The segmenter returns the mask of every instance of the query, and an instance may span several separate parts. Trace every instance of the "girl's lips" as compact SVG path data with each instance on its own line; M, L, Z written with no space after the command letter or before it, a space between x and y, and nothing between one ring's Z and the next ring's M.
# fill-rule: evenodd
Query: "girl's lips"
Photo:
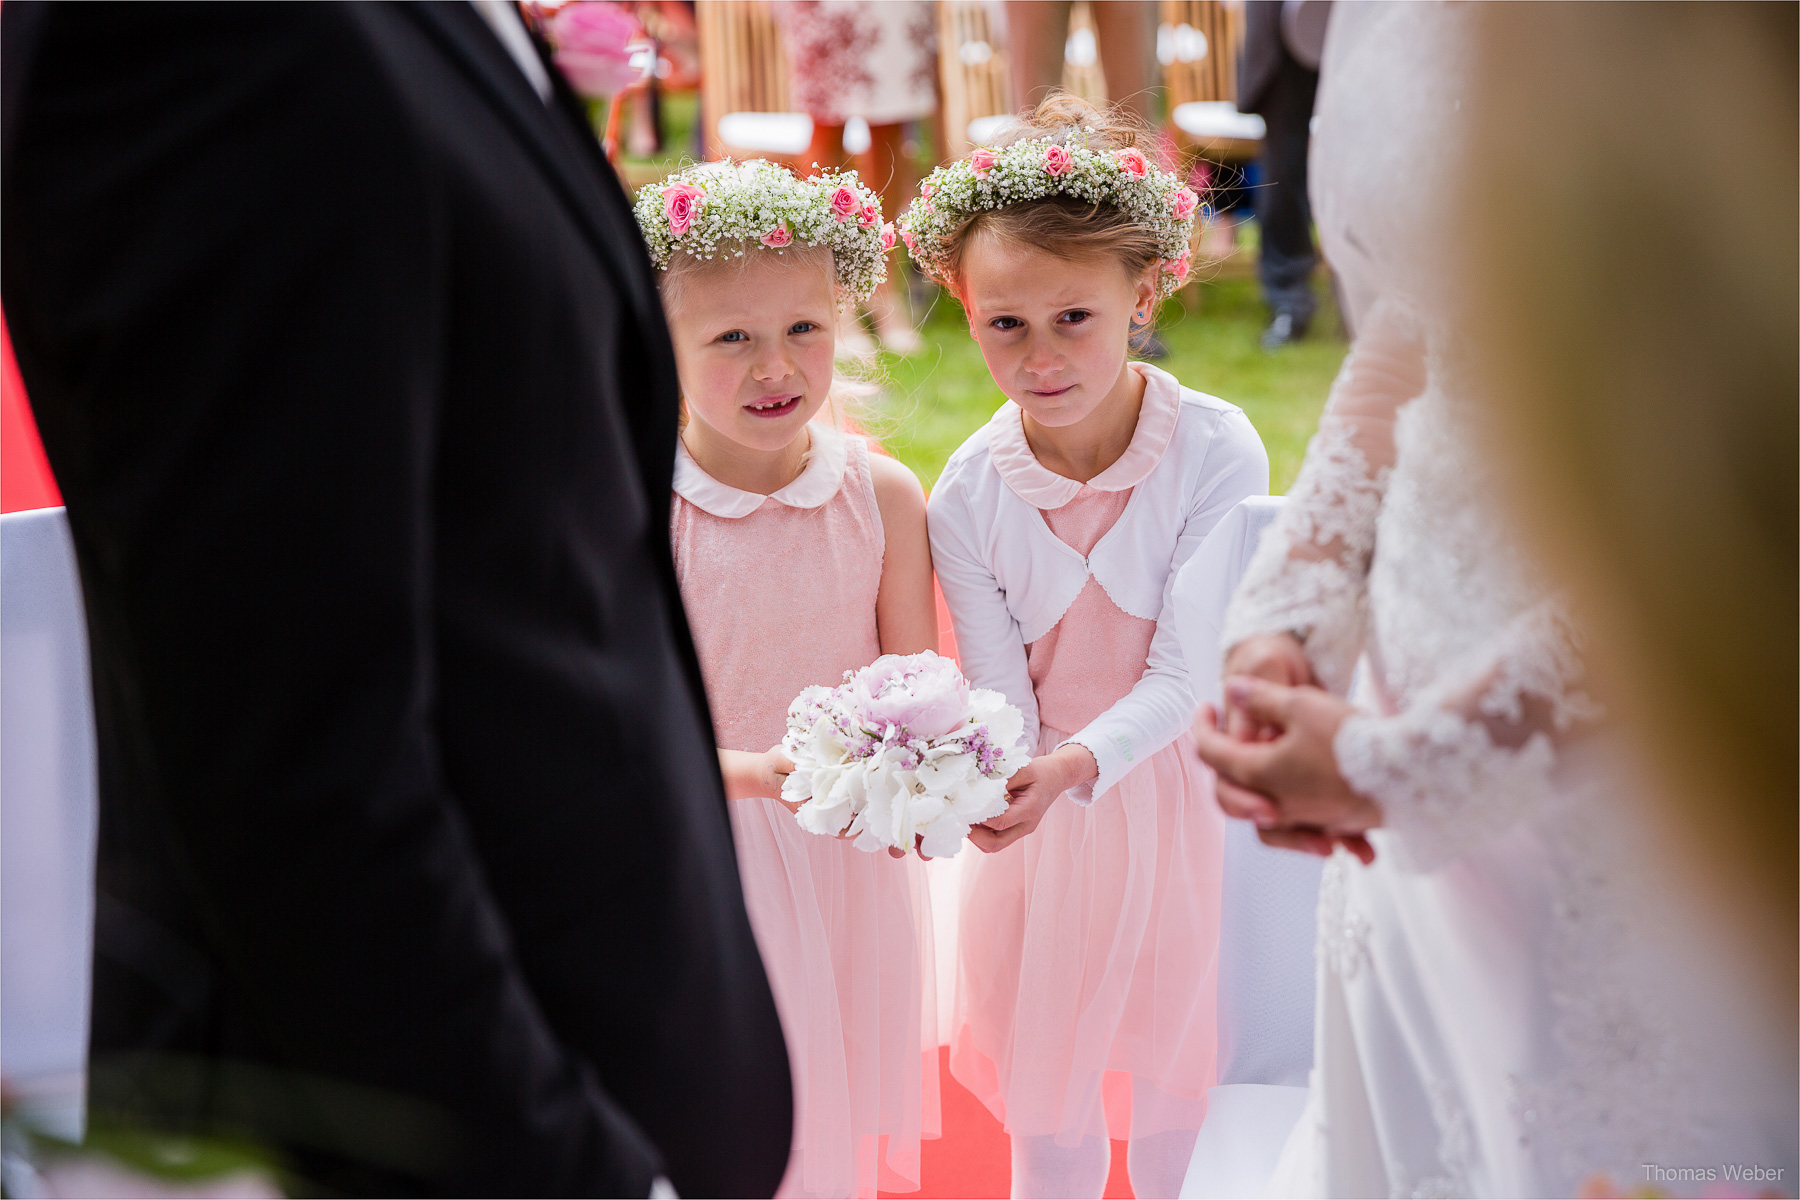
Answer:
M1068 385L1062 388L1051 390L1044 390L1028 389L1029 394L1045 398L1053 398L1061 395L1072 389L1076 385Z
M765 419L783 417L795 411L802 398L796 395L785 398L770 398L757 404L744 406L744 410L751 416Z

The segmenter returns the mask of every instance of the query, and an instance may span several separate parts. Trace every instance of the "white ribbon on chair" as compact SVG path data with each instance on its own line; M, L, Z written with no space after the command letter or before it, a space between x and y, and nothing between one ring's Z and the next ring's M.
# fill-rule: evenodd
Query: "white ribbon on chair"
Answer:
M83 1135L94 905L97 792L94 734L85 624L75 560L64 509L54 508L0 516L0 1072L24 1119L45 1133L75 1141Z
M1322 860L1264 847L1249 824L1231 820L1225 838L1219 981L1219 1075L1180 1196L1187 1198L1261 1195L1304 1104L1312 1059L1316 914ZM1178 631L1196 699L1218 704L1223 651L1218 642L1225 610L1262 535L1281 509L1280 497L1250 497L1222 520L1178 576L1173 593Z

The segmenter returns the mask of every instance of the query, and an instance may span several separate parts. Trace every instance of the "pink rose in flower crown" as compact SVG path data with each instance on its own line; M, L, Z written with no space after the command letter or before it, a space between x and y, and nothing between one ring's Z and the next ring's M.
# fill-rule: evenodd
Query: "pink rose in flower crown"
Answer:
M996 162L996 156L992 150L985 148L978 148L971 153L970 160L970 166L975 176L979 178L985 178Z
M871 228L881 223L882 213L879 204L871 202L863 206L859 215L859 225L864 228Z
M907 656L884 655L862 671L848 685L852 706L874 729L891 725L906 730L912 737L927 739L944 736L958 728L968 717L970 696L967 682L953 662L929 651Z
M1191 254L1185 251L1178 259L1166 259L1162 261L1162 268L1170 274L1179 282L1185 282L1191 268Z
M1189 188L1184 187L1170 194L1170 199L1176 219L1184 221L1192 216L1198 205L1198 196Z
M1044 158L1044 170L1046 174L1056 176L1066 173L1072 166L1072 157L1068 149L1060 145L1051 145L1046 148Z
M892 250L896 242L896 230L893 222L887 222L882 227L880 235L880 248L884 253Z
M1125 148L1114 152L1114 156L1123 172L1135 178L1141 179L1147 176L1149 168L1148 161L1142 151L1135 148Z
M676 237L681 237L690 229L705 193L701 188L688 184L673 184L663 190L664 214L669 223L671 234Z
M830 203L830 209L835 217L840 223L860 213L861 203L855 191L846 185L840 185L833 194Z
M899 232L900 238L907 248L909 252L916 252L916 236L910 228Z
M778 249L786 247L792 244L793 238L785 224L778 224L759 240L766 247Z

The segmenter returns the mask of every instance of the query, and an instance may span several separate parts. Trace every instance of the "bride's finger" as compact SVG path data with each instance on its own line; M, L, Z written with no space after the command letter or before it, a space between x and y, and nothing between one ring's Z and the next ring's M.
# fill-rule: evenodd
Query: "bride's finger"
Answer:
M1215 792L1220 808L1229 816L1254 823L1260 828L1276 827L1280 824L1281 816L1278 806L1266 796L1236 784L1220 775L1215 782Z

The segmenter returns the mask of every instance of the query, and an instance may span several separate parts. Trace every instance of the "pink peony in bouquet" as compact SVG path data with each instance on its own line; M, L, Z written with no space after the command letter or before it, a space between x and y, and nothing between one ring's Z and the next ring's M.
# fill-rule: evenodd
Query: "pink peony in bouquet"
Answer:
M807 831L830 836L851 834L862 851L918 848L925 857L954 857L972 827L1006 811L1006 781L1030 760L1021 744L1023 717L999 692L971 688L953 662L928 651L910 656L886 655L859 671L849 672L836 688L808 687L790 705L783 746L795 764L782 789L783 800L798 803L797 819Z

